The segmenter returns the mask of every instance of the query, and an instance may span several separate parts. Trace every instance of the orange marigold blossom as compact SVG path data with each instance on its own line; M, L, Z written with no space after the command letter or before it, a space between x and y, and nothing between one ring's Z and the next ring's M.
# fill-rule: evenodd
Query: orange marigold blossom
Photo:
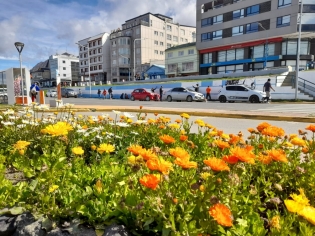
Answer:
M269 126L267 127L261 131L262 134L267 136L274 137L280 137L284 136L285 133L283 129L275 126Z
M148 174L139 179L141 185L142 185L148 188L155 190L158 186L158 185L160 182L160 177L159 179L156 175Z
M168 174L170 170L173 170L172 163L164 160L165 159L159 158L152 158L154 159L149 159L146 163L147 167L151 170L156 170L162 173L163 174Z
M252 153L252 148L254 147L248 146L245 148L235 147L231 149L230 150L230 156L232 156L243 162L248 162L246 163L254 164L255 162L255 155L256 154Z
M180 141L186 141L188 138L188 136L184 135L180 135Z
M219 203L216 203L216 204L211 207L210 206L209 213L217 222L219 224L223 226L229 227L233 226L233 216L229 208L223 204Z
M230 134L229 137L230 137L229 144L234 145L238 143L242 140L239 136L232 134Z
M253 128L248 128L247 130L249 131L247 132L254 133L257 131Z
M143 150L142 146L135 144L136 145L132 145L127 148L128 151L132 153L136 156L140 154L139 153Z
M189 157L185 157L187 158L175 158L177 159L173 162L177 165L181 166L183 170L192 169L196 169L197 167L197 162L191 161L190 162Z
M179 124L182 122L180 119L176 119L175 122Z
M143 149L139 151L139 155L145 160L147 161L151 159L157 158L157 155L156 154L152 152L152 150Z
M266 155L262 153L261 152L258 156L258 159L261 163L266 164L270 164L272 161L273 160L271 156L267 154L268 155Z
M262 123L261 123L257 126L257 130L260 132L261 132L266 128L272 125L268 124L270 123L264 122Z
M230 147L229 143L225 142L221 140L215 140L214 142L216 145L217 146L221 149L229 148Z
M217 158L209 158L209 159L202 161L213 170L216 171L230 171L230 169L226 162L221 159Z
M273 150L268 150L267 152L268 154L273 160L282 162L287 163L288 161L288 160L284 151L285 150L279 149L271 149Z
M236 164L238 162L238 158L234 156L229 156L225 155L227 156L223 156L222 160L230 164Z
M168 135L163 135L159 137L161 141L162 141L166 144L170 144L175 142L175 139L172 137Z
M190 156L189 153L185 150L179 147L177 147L174 149L175 148L169 149L170 156L171 155L176 158L182 159L187 158L189 159Z
M305 128L307 130L312 131L310 132L315 132L315 125L310 124L310 125Z

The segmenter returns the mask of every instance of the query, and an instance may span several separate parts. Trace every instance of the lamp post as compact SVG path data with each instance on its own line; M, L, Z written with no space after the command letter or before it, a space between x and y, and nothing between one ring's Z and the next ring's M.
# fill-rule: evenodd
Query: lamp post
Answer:
M89 80L90 94L90 99L91 97L91 93L92 95L91 90L91 82L90 69L90 65L89 50L89 44L87 41L88 56L88 66L89 76ZM75 43L78 45L84 48L86 46L84 46L79 43Z
M135 42L138 41L144 40L147 38L137 38L139 39L134 39L134 79L136 75L135 66L136 68L135 64L136 66L136 62L135 51L136 53Z
M295 100L299 99L298 98L298 86L299 72L300 54L301 35L302 22L303 4L303 0L301 0L300 11L299 28L299 34L297 48L297 54L296 67L295 90Z
M15 44L14 44L17 49L17 50L19 53L20 69L21 78L22 82L22 104L24 107L24 81L22 71L22 62L21 53L23 49L24 45L24 43L19 42L15 42Z
M260 23L257 24L266 31L267 31L267 36L265 46L265 57L264 66L264 70L266 70L267 66L267 61L269 50L268 42L269 38L269 31L264 27L262 27L264 26Z
M130 58L123 56L120 54L119 55L120 57L125 58L128 60L129 66L128 71L129 69L128 75L128 79L130 82Z

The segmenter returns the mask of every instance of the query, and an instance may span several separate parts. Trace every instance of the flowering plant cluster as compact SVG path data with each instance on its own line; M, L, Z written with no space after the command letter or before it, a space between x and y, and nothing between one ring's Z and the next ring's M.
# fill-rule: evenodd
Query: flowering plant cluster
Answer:
M314 189L315 177L315 144L314 139L315 125L308 125L305 130L299 130L297 134L285 134L284 130L265 122L248 129L248 134L227 134L200 119L193 124L188 114L183 113L174 121L167 117L155 114L155 118L149 118L141 112L141 106L137 115L115 111L114 117L104 114L96 116L87 116L77 115L71 111L72 105L66 104L56 112L46 113L47 107L34 104L21 111L10 109L0 114L0 128L2 138L0 144L0 208L21 207L34 213L43 215L52 221L52 226L64 220L80 219L82 223L88 223L97 228L114 223L125 225L133 235L305 235L315 235L315 193ZM191 133L192 124L198 126L198 133Z

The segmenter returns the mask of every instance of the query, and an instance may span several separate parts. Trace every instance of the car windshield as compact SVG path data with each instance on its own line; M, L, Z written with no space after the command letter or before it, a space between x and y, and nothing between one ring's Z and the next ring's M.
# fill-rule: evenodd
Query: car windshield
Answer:
M252 88L248 85L244 84L243 86L244 86L248 89L253 90L253 88Z
M69 91L75 91L72 89L66 89Z

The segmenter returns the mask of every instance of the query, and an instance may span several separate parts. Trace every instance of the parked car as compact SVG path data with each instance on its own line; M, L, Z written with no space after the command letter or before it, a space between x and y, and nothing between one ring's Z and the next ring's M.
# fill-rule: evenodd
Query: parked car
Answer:
M72 97L77 98L78 94L75 90L67 88L61 88L61 96L64 97L69 98L67 97Z
M244 101L254 103L264 102L266 98L266 93L255 89L243 84L238 84L240 85L228 85L224 87L219 91L218 98L221 103L230 102L240 101Z
M56 97L57 95L57 91L55 90L51 90L51 89L46 92L46 97Z
M143 100L148 101L152 100L159 101L160 99L160 98L159 94L155 93L154 93L143 88L138 88L140 89L136 89L131 93L131 97L130 98L132 101L137 100Z
M204 95L198 92L196 92L192 89L190 88L180 87L176 87L172 89L166 92L165 91L164 97L168 102L175 101L185 101L189 102L196 101L205 101L205 99Z

